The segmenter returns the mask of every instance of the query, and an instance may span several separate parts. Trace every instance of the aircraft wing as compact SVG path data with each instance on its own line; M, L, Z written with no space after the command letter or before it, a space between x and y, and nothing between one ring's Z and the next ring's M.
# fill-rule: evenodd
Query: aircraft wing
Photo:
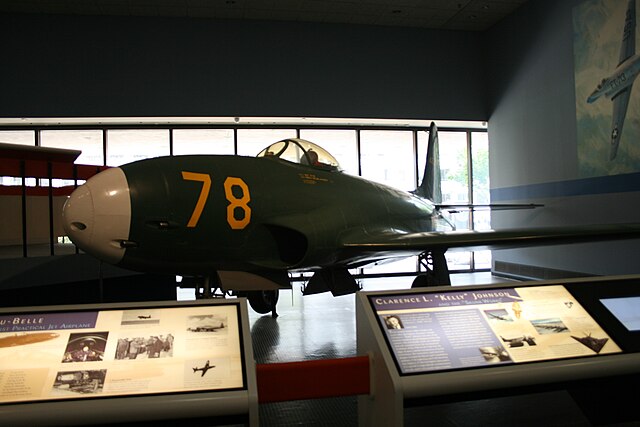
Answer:
M470 230L460 231L438 231L414 233L404 233L392 230L388 230L378 233L363 233L360 237L351 235L342 239L342 248L348 251L369 253L380 252L390 252L411 254L419 253L430 250L474 250L501 249L601 241L640 238L640 224L592 225L565 227L555 227L532 229L491 230L474 231Z
M636 23L635 0L629 0L627 7L623 32L623 36L621 45L619 61L618 65L622 64L627 59L635 54L635 27Z
M615 96L612 100L613 104L612 127L612 131L610 145L611 145L610 152L610 160L612 160L616 157L627 110L631 93L632 86L629 86L617 94Z
M530 203L532 204L437 204L435 205L437 209L444 210L450 212L468 211L491 210L506 210L529 209L534 209L540 207L545 207L541 204L536 204Z

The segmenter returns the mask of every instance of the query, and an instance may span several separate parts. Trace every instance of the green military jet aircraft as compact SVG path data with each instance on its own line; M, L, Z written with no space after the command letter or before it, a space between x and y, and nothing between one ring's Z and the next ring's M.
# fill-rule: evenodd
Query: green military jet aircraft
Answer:
M247 296L253 309L262 314L274 310L279 288L290 288L290 273L305 271L314 273L305 288L305 294L331 291L335 296L355 292L360 288L348 270L393 257L419 256L428 271L415 278L414 286L451 283L444 254L449 249L499 248L640 236L639 226L602 226L536 230L486 231L455 231L442 215L437 147L437 127L431 124L426 166L422 184L412 193L343 173L334 157L317 145L301 139L288 139L272 144L255 157L212 155L195 155L152 158L109 169L96 175L74 191L64 206L64 228L77 247L100 259L127 269L201 278L209 286Z

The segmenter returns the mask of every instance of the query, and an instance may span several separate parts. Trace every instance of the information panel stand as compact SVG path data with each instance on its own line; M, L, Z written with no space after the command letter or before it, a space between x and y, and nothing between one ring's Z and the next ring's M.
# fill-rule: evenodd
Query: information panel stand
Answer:
M404 421L404 406L408 399L428 403L430 399L440 403L449 396L454 401L477 392L520 390L545 384L564 384L596 378L640 373L640 275L554 281L515 283L496 285L425 288L396 291L358 293L356 301L358 355L371 355L371 395L359 397L359 421L361 426L402 426Z
M224 424L242 424L258 426L257 388L246 300L240 298L185 302L159 302L37 307L0 310L0 418L5 425L79 425L178 420L189 422L205 421L207 425Z

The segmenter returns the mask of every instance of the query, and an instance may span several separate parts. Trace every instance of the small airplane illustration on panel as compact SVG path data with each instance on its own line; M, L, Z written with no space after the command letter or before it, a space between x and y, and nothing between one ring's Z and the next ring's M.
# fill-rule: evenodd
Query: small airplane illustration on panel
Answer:
M210 361L208 359L207 361L203 367L199 368L196 367L192 368L194 373L198 372L199 370L201 373L201 377L205 377L204 376L208 371L209 370L215 368L215 365L210 365Z

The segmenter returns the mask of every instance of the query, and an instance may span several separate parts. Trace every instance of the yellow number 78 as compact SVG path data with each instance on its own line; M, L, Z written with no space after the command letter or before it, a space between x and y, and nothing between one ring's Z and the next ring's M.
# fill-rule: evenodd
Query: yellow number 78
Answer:
M247 205L250 201L250 194L248 186L241 178L235 177L227 177L224 184L225 195L229 203L227 210L227 222L232 229L243 229L250 223L251 215L251 208ZM207 201L211 186L211 178L209 174L182 171L183 180L203 182L203 185L199 196L190 219L187 224L188 229L196 227ZM242 192L242 197L236 197L233 193L233 187L238 187ZM236 209L241 209L243 212L243 218L237 219L235 215Z

